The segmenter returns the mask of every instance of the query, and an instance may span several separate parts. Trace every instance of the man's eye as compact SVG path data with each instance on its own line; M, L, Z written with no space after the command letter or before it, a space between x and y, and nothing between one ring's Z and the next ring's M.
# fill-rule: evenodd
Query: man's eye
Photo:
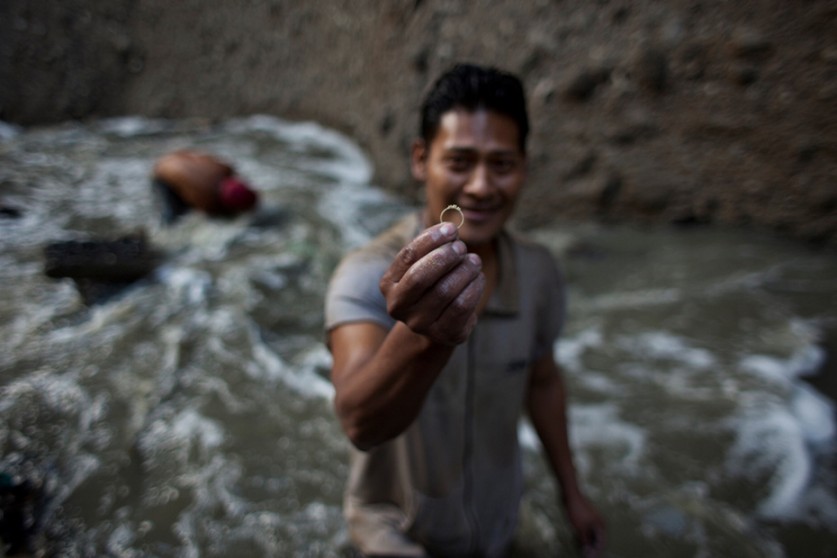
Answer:
M506 173L510 172L514 169L516 164L514 160L508 159L500 159L495 161L494 161L493 165L495 172L502 173Z
M469 159L465 157L457 156L452 156L447 159L448 166L454 170L467 170L469 163Z

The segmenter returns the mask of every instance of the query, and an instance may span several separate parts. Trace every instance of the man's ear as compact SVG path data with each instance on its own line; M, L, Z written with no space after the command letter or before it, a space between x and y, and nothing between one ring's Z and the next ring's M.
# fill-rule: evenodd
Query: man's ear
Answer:
M420 182L425 182L427 175L427 159L429 155L425 141L419 138L414 140L411 147L411 169L413 178Z

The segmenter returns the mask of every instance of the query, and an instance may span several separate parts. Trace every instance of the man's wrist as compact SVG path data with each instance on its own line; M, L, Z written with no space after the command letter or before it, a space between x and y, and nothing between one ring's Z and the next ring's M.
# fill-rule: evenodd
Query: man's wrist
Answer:
M405 331L409 333L413 340L424 350L429 350L433 351L440 350L452 350L462 342L443 339L429 334L418 332L402 321L397 322L397 324L403 327Z
M583 493L574 477L572 480L567 480L561 483L560 490L560 500L566 505L580 498L584 497Z
M400 333L404 336L402 340L405 344L405 350L412 350L412 352L419 354L425 354L430 353L434 354L452 352L456 345L442 342L429 335L417 332L408 326L405 322L400 321L396 323L396 327L401 329ZM411 345L412 349L407 348Z

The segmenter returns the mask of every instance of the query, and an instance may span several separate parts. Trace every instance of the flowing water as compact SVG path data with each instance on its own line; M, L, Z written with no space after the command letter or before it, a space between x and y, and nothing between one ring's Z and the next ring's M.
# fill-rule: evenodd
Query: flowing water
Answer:
M0 219L0 471L7 485L29 482L40 548L54 556L347 556L340 508L348 447L331 412L330 357L322 342L322 299L329 275L344 251L363 242L407 210L407 204L370 184L371 166L353 141L320 126L260 116L217 123L126 118L24 130L0 125L0 203L9 210ZM558 225L531 232L560 255L570 284L570 321L556 349L571 391L571 434L581 478L608 521L610 557L837 556L837 439L834 414L837 336L837 258L775 238L714 228L648 230ZM191 214L172 227L162 227L148 178L153 161L168 150L185 147L203 149L227 159L263 196L259 211L227 221ZM153 273L118 294L91 305L84 304L72 280L45 277L43 248L50 241L118 236L142 229L163 258ZM529 489L524 511L521 556L575 555L531 427L521 424Z

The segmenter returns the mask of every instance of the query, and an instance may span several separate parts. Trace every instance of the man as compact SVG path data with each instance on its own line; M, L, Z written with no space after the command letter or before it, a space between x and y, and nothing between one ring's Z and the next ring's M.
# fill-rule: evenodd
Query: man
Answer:
M460 64L438 79L422 106L421 137L412 145L412 175L425 185L426 202L422 211L406 218L343 261L333 276L326 302L326 326L333 359L332 380L335 387L335 410L353 446L345 509L352 541L367 556L504 556L515 534L523 481L517 432L520 413L526 408L561 488L562 502L584 551L595 552L603 546L603 522L578 485L567 436L564 387L552 350L564 318L563 281L548 250L509 234L504 228L525 181L528 122L522 85L516 77L490 68ZM444 211L451 203L460 206L464 218L460 229L457 211Z
M231 216L251 210L257 205L259 195L234 174L234 169L226 163L209 154L187 150L178 150L162 156L155 164L153 171L153 185L162 198L163 208L163 221L168 225L193 208L213 216Z

